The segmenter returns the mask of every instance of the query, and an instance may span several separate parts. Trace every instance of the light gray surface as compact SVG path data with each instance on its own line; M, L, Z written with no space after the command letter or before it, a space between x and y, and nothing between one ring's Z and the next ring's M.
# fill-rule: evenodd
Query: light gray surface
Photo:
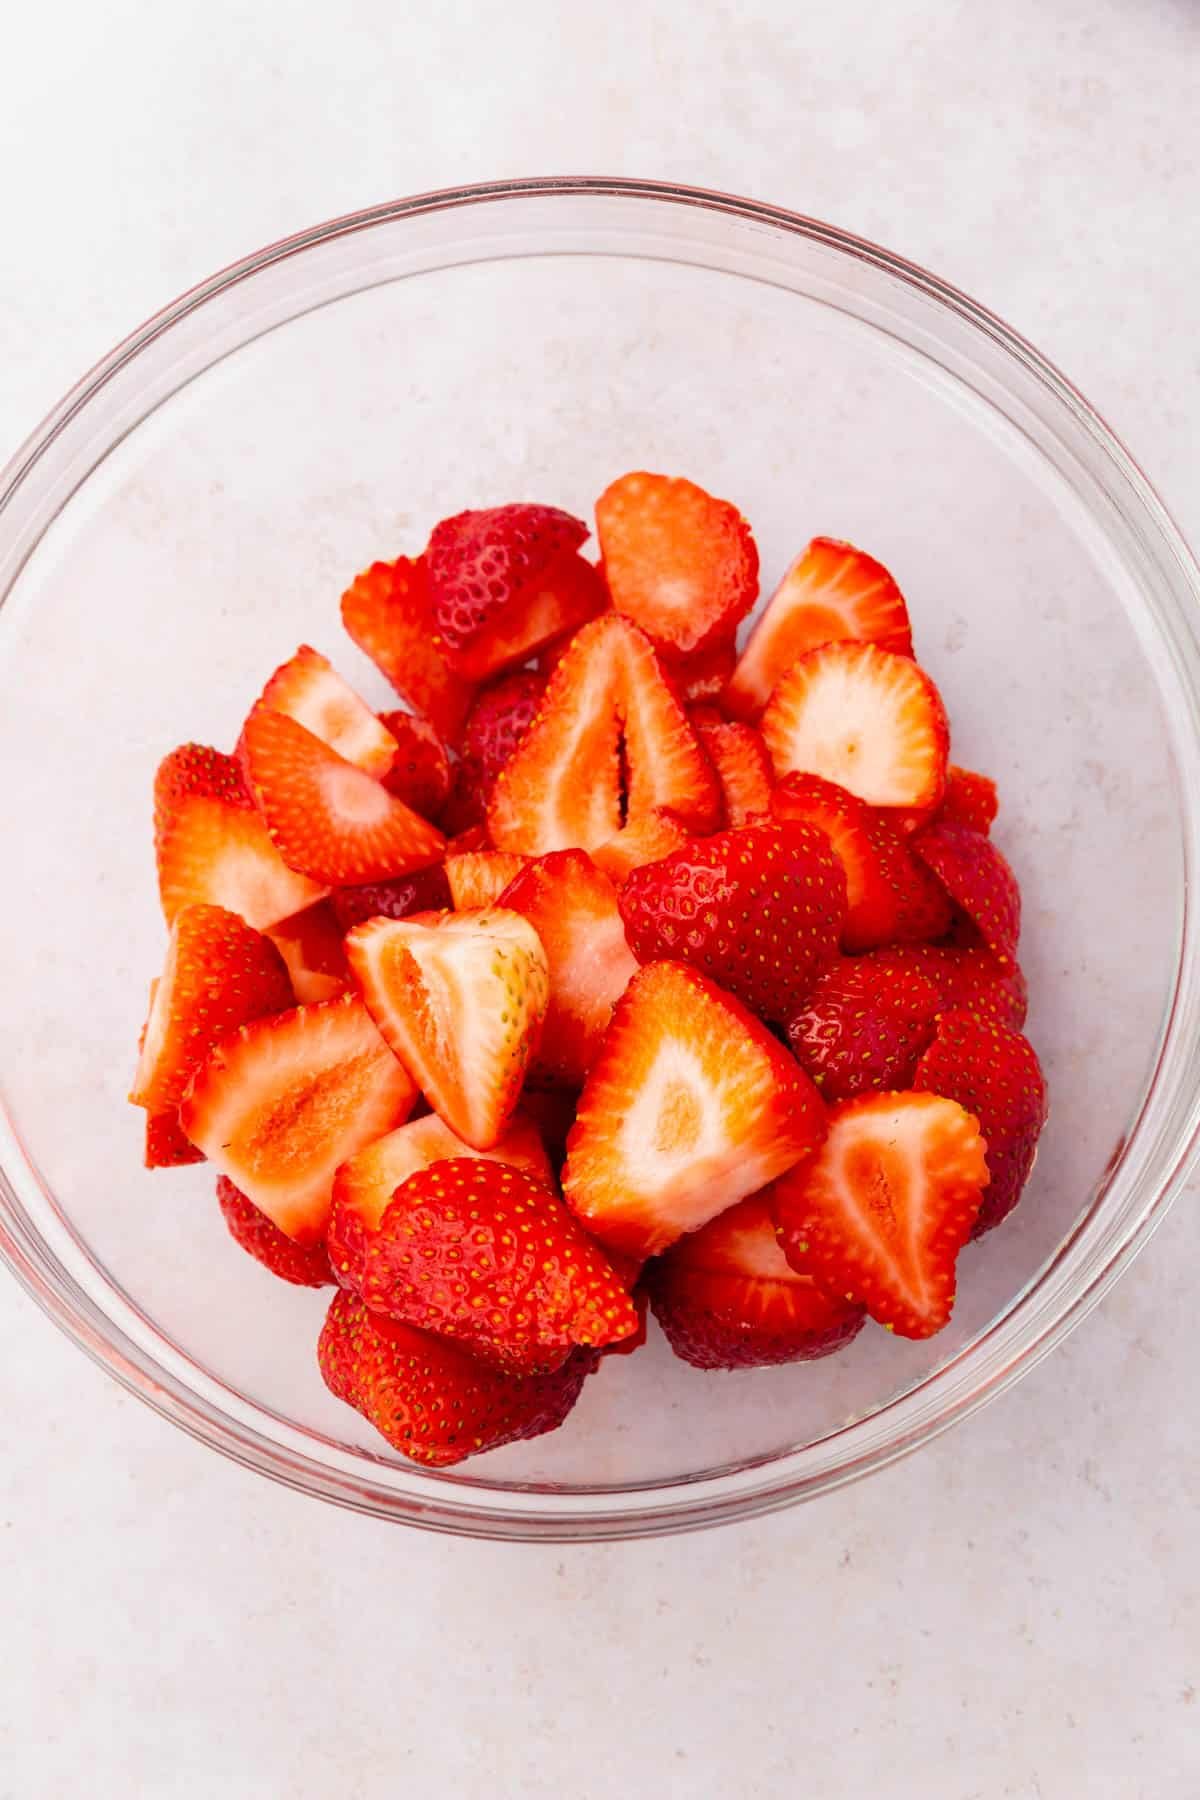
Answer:
M0 1478L0 1798L84 1794L371 1797L413 1786L433 1794L829 1796L1190 1800L1200 1789L1200 1464L1195 1425L1198 1228L1190 1195L1103 1309L1014 1392L910 1463L845 1494L771 1521L655 1546L530 1550L450 1543L359 1521L269 1487L193 1445L104 1380L6 1283L0 1286L0 1407L9 1427ZM1200 537L1200 365L1197 360L1200 14L1185 0L1019 0L1003 9L937 3L717 7L641 7L445 6L413 20L370 0L306 24L293 9L260 5L253 29L231 3L145 10L125 0L102 15L50 5L25 18L0 67L6 242L0 297L0 455L131 323L223 261L313 219L398 192L512 172L596 171L676 177L791 204L882 240L974 292L1056 358L1128 441L1194 541Z

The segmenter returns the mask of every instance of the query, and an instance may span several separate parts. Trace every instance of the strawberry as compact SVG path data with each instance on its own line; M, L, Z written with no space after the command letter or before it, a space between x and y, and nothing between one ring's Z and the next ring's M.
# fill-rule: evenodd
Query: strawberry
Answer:
M284 963L274 945L235 914L215 906L197 905L181 908L172 924L162 977L155 983L130 1100L154 1113L177 1109L194 1070L202 1063L217 1040L249 1021L290 1007L293 996Z
M690 481L636 471L614 481L596 501L597 533L605 575L614 608L640 626L658 646L678 658L728 639L754 603L758 589L758 555L749 527L734 505L714 498Z
M357 646L374 662L391 685L416 712L425 716L446 744L456 748L473 698L473 685L452 669L444 653L444 645L435 628L424 560L401 557L392 563L376 562L357 577L341 598L341 614L345 629Z
M285 862L317 881L334 886L391 879L439 860L444 849L443 835L379 783L349 763L294 720L256 707L243 728L243 746L251 791L273 841Z
M442 865L436 864L393 880L340 887L331 897L331 905L343 935L355 926L377 917L400 919L420 912L441 910L451 905L451 894L446 871Z
M632 871L649 863L656 863L691 843L693 834L669 811L655 808L643 814L623 827L614 837L593 849L592 859L610 880L619 886Z
M392 766L398 746L392 733L332 666L326 657L304 644L291 659L274 672L264 688L257 704L262 708L295 720L337 753L372 777L383 778Z
M641 969L624 992L581 1096L563 1175L564 1196L587 1230L606 1247L637 1257L651 1256L785 1171L814 1149L824 1135L824 1108L808 1077L755 1018L711 981L679 962L660 962Z
M949 739L944 708L933 682L911 659L865 644L835 642L806 653L783 674L762 716L761 730L778 779L794 770L820 776L843 787L873 805L933 809L941 802Z
M232 1237L249 1254L279 1278L294 1285L317 1288L334 1284L334 1277L324 1242L303 1246L287 1236L224 1175L217 1180L217 1195L222 1214Z
M965 1009L1019 1030L1025 1020L1026 992L1024 977L1014 961L1002 967L984 946L913 944L877 950L857 960L875 971L872 979L886 984L892 981L904 982L914 973L927 978L937 989L942 1009Z
M520 855L496 851L479 851L446 857L445 874L450 896L450 905L458 912L492 905L526 865L528 859Z
M760 734L750 725L696 717L693 711L693 723L716 773L722 792L726 823L736 829L768 813L774 777L771 764Z
M303 1004L323 1001L347 991L352 985L343 945L344 927L340 924L338 911L333 901L321 901L275 926L268 935L286 965L295 1002Z
M737 652L734 636L718 638L700 649L678 658L665 651L660 652L663 669L679 694L688 706L718 699L726 688L737 662Z
M380 715L380 721L395 740L396 748L392 763L382 777L384 787L413 810L428 819L437 820L450 795L452 776L446 746L430 721L417 714L401 710L391 710Z
M496 909L428 915L429 921L375 919L355 928L346 939L347 956L368 1008L388 1044L405 1065L436 1112L468 1144L483 1151L498 1143L514 1110L530 1060L536 1052L548 1004L547 956L533 927L518 912Z
M331 1262L342 1284L359 1291L367 1247L395 1193L416 1172L442 1160L472 1156L512 1165L549 1187L554 1181L553 1171L537 1127L521 1108L514 1114L504 1135L490 1151L474 1152L433 1113L411 1120L365 1147L337 1168L327 1239Z
M462 749L463 766L486 800L497 775L514 753L538 711L546 688L545 678L528 669L504 675L481 689L468 717Z
M540 676L548 679L568 648L575 634L574 630L564 632L542 646L533 658L533 670Z
M187 744L170 753L158 767L154 788L155 845L161 903L168 927L183 906L209 903L237 913L256 929L263 930L321 898L326 889L284 864L253 804L236 760L206 746Z
M498 618L519 616L529 598L560 560L577 551L588 535L587 525L556 507L518 503L485 509L464 511L435 525L425 555L434 622L452 659L475 640L484 626Z
M144 1164L147 1169L183 1166L205 1161L203 1152L190 1143L181 1128L177 1109L173 1108L163 1112L146 1114Z
M950 819L987 836L998 811L998 798L996 784L986 775L951 764L948 768L941 812L942 819Z
M553 1174L558 1176L565 1160L567 1138L574 1123L579 1093L561 1088L535 1088L527 1086L521 1098L520 1113L526 1114L536 1127ZM612 1251L609 1259L615 1261Z
M586 1235L553 1190L517 1168L469 1157L440 1161L410 1176L396 1191L367 1247L360 1292L367 1305L416 1327L456 1340L483 1360L519 1375L547 1372L562 1365L574 1347L600 1347L635 1333L638 1313L602 1251Z
M1018 884L1009 864L986 836L952 819L945 818L911 837L912 851L928 866L954 902L968 918L1003 968L1015 963L1020 931L1021 905Z
M472 854L492 848L485 825L477 824L455 832L447 837L446 852L447 859L461 855Z
M196 1073L179 1112L184 1133L286 1235L305 1245L323 1236L331 1202L334 1171L356 1151L401 1123L411 1109L417 1091L404 1068L389 1051L358 997L347 995L252 1022L219 1042Z
M652 1266L649 1280L652 1308L676 1356L704 1370L747 1368L811 1360L841 1349L858 1334L866 1315L862 1307L826 1295L811 1278L792 1269L779 1245L773 1216L764 1195L754 1194L722 1212L697 1231L681 1239Z
M454 661L461 674L474 682L483 682L525 663L547 644L567 637L608 608L608 596L600 571L578 554L560 559L549 568L544 577L528 589L515 612L502 612L480 630L472 642L456 654Z
M1038 1139L1047 1117L1046 1085L1036 1054L1024 1036L995 1021L964 1011L947 1011L938 1019L935 1037L917 1063L913 1087L950 1098L977 1117L986 1142L987 1163L991 1176L972 1235L978 1237L998 1224L1015 1208L1033 1167Z
M527 864L502 892L497 904L522 914L532 924L546 952L551 989L542 1040L530 1074L556 1084L579 1087L596 1057L615 1004L638 967L627 943L614 885L581 850L555 852Z
M808 1274L831 1296L864 1306L873 1318L905 1338L927 1338L947 1324L955 1299L955 1260L973 1228L988 1179L985 1145L976 1120L953 1101L927 1093L904 1092L863 1095L830 1108L826 1141L810 1161L775 1184L771 1197L786 1258L799 1272Z
M619 903L629 945L641 963L672 957L702 970L765 1019L785 1024L837 951L845 915L846 877L824 834L811 825L766 823L697 840L663 860L633 871L621 887Z
M671 809L683 824L701 830L713 827L719 812L719 791L710 766L682 706L662 673L648 638L627 620L611 613L582 628L548 682L541 710L495 782L488 809L488 832L498 848L533 855L573 847L591 850L615 837L623 826L656 809Z
M791 565L757 621L724 694L724 706L733 715L751 722L759 717L781 678L800 657L830 641L873 642L886 652L912 657L912 640L907 608L899 588L885 567L849 544L818 536Z
M577 1351L552 1374L516 1378L481 1362L452 1343L370 1311L355 1297L341 1290L333 1299L319 1340L318 1361L324 1381L334 1395L358 1410L393 1447L417 1463L434 1468L447 1467L471 1455L558 1429L574 1405L585 1379L598 1365L594 1352Z
M918 971L902 968L882 974L870 957L840 959L827 969L788 1024L788 1041L799 1062L807 1070L826 1102L840 1101L871 1090L895 1090L910 1087L918 1058L934 1034L934 1020L942 1005L936 985Z
M846 873L847 909L842 942L847 951L856 952L895 942L921 941L939 937L949 928L952 914L943 891L922 863L914 859L902 837L871 807L846 790L817 776L795 773L787 775L771 795L770 814L778 820L800 820L821 827Z

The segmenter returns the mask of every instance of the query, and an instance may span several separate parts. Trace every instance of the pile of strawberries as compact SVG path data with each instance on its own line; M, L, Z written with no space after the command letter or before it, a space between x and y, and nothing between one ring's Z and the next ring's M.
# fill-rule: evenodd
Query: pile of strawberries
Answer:
M344 626L408 704L377 716L318 652L304 646L267 681L231 754L189 744L166 756L155 779L155 845L169 947L152 995L131 1099L145 1110L148 1166L210 1160L231 1235L283 1280L337 1288L318 1345L324 1381L406 1455L434 1466L559 1426L602 1357L642 1343L648 1302L677 1355L706 1370L810 1360L848 1344L869 1316L902 1337L927 1338L950 1318L960 1249L1011 1211L1029 1174L1046 1109L1043 1075L1025 1036L1017 882L988 836L997 803L991 780L949 764L945 708L914 656L905 599L884 567L850 546L816 538L790 567L738 654L734 636L758 595L758 551L739 511L687 481L638 472L616 480L596 503L599 566L581 556L587 526L558 509L522 504L465 512L436 526L423 556L369 567L342 597Z

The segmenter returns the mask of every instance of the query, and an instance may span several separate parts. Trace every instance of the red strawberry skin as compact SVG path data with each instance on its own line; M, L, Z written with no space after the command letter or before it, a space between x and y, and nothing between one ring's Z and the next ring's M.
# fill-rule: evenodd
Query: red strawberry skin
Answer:
M341 598L342 621L348 634L417 713L425 715L444 742L457 748L475 688L451 667L434 623L425 560L400 557L391 563L376 562L360 574Z
M380 714L380 722L396 741L397 747L391 766L382 778L386 789L426 819L437 820L450 795L451 769L445 744L431 723L418 715L399 709Z
M186 1138L180 1124L177 1109L147 1114L145 1124L144 1166L148 1169L185 1166L205 1161L204 1154Z
M1016 878L1006 860L986 836L953 819L944 818L911 838L912 851L929 867L954 902L970 920L1002 966L1015 962L1021 923L1021 898Z
M524 591L546 574L556 561L578 550L588 535L588 526L560 509L536 504L516 503L493 508L466 511L440 522L433 530L425 556L435 624L452 657L467 648L491 620L520 606Z
M277 1277L294 1285L317 1288L332 1285L335 1281L324 1242L303 1246L288 1237L225 1176L219 1176L217 1184L217 1198L229 1232L239 1246Z
M986 775L951 764L948 768L942 806L942 816L987 835L998 811L998 797L996 784Z
M866 1092L909 1088L919 1057L932 1038L941 1001L934 983L914 969L879 969L869 957L840 959L826 970L788 1026L788 1039L793 1052L827 1102L838 1102Z
M437 864L393 880L340 887L331 897L331 903L343 933L374 917L401 919L420 912L444 910L451 905L450 890L443 865Z
M485 821L488 801L494 782L517 748L536 715L546 688L546 677L529 670L519 670L493 681L480 691L466 723L461 760L455 770L450 804L441 822L447 830L457 832Z
M872 968L872 981L905 983L914 974L927 978L937 990L942 1010L965 1009L1019 1030L1025 1021L1026 993L1024 977L1015 963L1002 967L983 945L908 944L881 948L855 960L863 966Z

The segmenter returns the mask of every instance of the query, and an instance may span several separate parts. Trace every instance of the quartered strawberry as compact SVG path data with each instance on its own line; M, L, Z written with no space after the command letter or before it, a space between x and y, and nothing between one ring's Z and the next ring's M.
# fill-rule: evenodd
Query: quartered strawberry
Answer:
M928 866L954 902L970 920L1002 966L1015 961L1020 931L1021 905L1018 884L1009 864L986 836L951 819L944 818L911 837L912 851Z
M185 1134L279 1229L301 1244L312 1244L324 1234L331 1201L334 1172L351 1154L404 1121L417 1094L405 1069L389 1051L360 999L347 995L252 1022L219 1042L194 1076L179 1113Z
M683 848L692 841L693 834L670 811L655 808L629 822L611 839L595 848L591 854L594 862L613 883L620 886L633 870L657 862Z
M451 905L451 894L445 868L438 863L392 880L345 886L334 891L330 902L343 935L356 925L378 917L400 919L419 913L444 909Z
M977 1118L986 1142L986 1156L991 1178L971 1235L978 1237L1000 1223L1016 1206L1034 1164L1038 1139L1047 1117L1046 1086L1038 1059L1027 1038L1001 1024L964 1011L948 1011L939 1016L935 1038L918 1061L913 1086L951 1098Z
M230 1234L243 1249L277 1277L294 1285L317 1288L334 1284L334 1278L324 1242L303 1246L286 1235L225 1176L219 1176L217 1184L217 1199Z
M1015 961L1002 966L983 945L969 946L914 944L882 948L856 960L871 965L874 972L872 979L886 985L889 981L904 982L915 973L929 980L938 991L942 1009L965 1009L1019 1030L1024 1022L1026 1011L1026 986L1023 975Z
M910 658L882 650L873 644L834 642L805 654L783 674L762 716L761 730L778 779L793 771L816 774L849 790L872 805L908 808L936 808L943 794L949 738L947 721L939 694L931 680Z
M602 1347L632 1335L638 1327L638 1313L611 1265L551 1188L510 1165L469 1157L440 1161L408 1178L398 1189L368 1243L361 1282L362 1297L372 1309L457 1341L479 1358L520 1376L560 1368L575 1347Z
M329 999L348 990L352 985L343 945L344 930L333 902L325 899L273 927L269 937L285 962L295 1001L304 1005Z
M720 984L761 1017L783 1024L790 1018L837 951L845 918L846 884L842 868L823 833L811 825L763 823L697 840L665 859L632 872L620 889L619 904L630 948L642 964L669 957L690 964Z
M900 1092L857 1097L829 1109L827 1137L813 1159L774 1185L771 1197L786 1258L800 1273L809 1274L830 1296L865 1306L872 1317L903 1337L928 1338L947 1324L954 1304L956 1257L973 1230L988 1177L985 1146L976 1120L953 1101L928 1093Z
M809 1155L824 1135L824 1108L809 1079L766 1029L734 999L693 969L676 962L659 962L644 967L627 986L581 1096L563 1175L564 1195L588 1231L606 1247L640 1258L654 1255Z
M818 536L792 564L755 625L723 698L729 713L752 722L759 717L784 673L802 656L830 641L873 642L886 652L912 657L912 641L909 619L902 593L885 567L852 545Z
M548 643L563 639L608 608L608 595L601 573L581 555L573 554L557 561L526 592L519 607L499 614L485 625L471 642L453 658L461 674L475 682L484 682L529 661Z
M558 562L577 551L588 535L587 525L560 509L536 504L517 503L478 510L468 510L439 522L433 529L425 555L434 621L452 658L472 644L484 626L502 616L519 616L530 596Z
M334 1297L318 1343L318 1361L324 1381L334 1395L358 1410L393 1447L417 1463L436 1468L450 1466L468 1456L558 1429L575 1404L584 1381L598 1366L594 1351L577 1351L554 1373L518 1378L486 1364L449 1341L369 1311L357 1297L343 1291Z
M396 740L387 727L333 667L326 657L305 644L268 679L257 704L267 710L295 720L346 760L373 777L383 778L392 766L397 748Z
M348 958L371 1015L436 1112L468 1144L483 1151L498 1143L512 1115L530 1062L538 1047L549 996L546 954L533 927L519 913L499 908L427 916L430 922L375 920L355 928L346 940Z
M285 865L256 809L236 760L206 746L187 744L170 753L159 766L155 781L155 844L160 898L168 926L183 906L209 903L236 913L258 930L265 929L321 898L326 888Z
M531 1069L532 1077L578 1088L595 1059L616 1003L638 966L627 942L613 884L582 850L554 852L525 866L499 897L498 905L521 913L533 926L547 954L549 977L549 1004L540 1046Z
M341 615L346 632L416 712L425 716L446 743L456 748L473 698L474 685L452 668L444 653L444 645L435 627L424 560L401 557L392 563L376 562L357 577L341 598Z
M444 850L443 834L378 782L349 763L294 720L256 707L245 723L242 742L251 791L273 841L286 864L331 887L398 877L439 860Z
M681 1239L652 1265L648 1278L653 1310L676 1356L704 1370L748 1368L811 1360L841 1349L857 1335L867 1314L861 1306L827 1296L814 1281L791 1267L779 1246L773 1214L764 1195L756 1194L727 1209L697 1231Z
M722 695L732 675L737 662L736 642L732 634L715 640L699 649L678 658L660 650L664 670L682 698L689 707L699 703L714 702Z
M284 1010L292 1004L292 991L284 963L274 945L239 916L213 905L181 907L172 924L162 975L154 985L130 1100L152 1112L176 1110L195 1069L202 1063L216 1041L251 1020Z
M937 988L927 977L912 969L880 969L871 957L841 958L827 969L788 1024L788 1039L794 1053L828 1103L872 1091L890 1091L912 1087L917 1060L934 1035L934 1021L942 1005Z
M476 851L448 857L444 866L451 906L459 912L492 905L526 865L528 858L513 853L496 851Z
M438 819L451 791L451 767L445 744L429 719L399 709L380 714L380 721L395 740L396 748L391 765L382 777L384 786L413 810L432 820Z
M771 763L761 736L752 726L722 720L696 719L693 712L693 722L718 778L722 793L726 824L736 829L769 812L774 777Z
M923 941L941 936L949 928L952 916L944 891L921 862L912 856L905 840L874 809L848 791L815 775L792 773L784 777L770 798L770 812L778 820L803 821L821 828L846 872L847 908L842 942L845 949L854 953L890 943Z
M204 1154L186 1138L180 1125L177 1108L162 1112L146 1114L144 1164L147 1169L184 1166L205 1161Z
M488 809L488 832L498 848L535 855L568 848L592 850L616 837L622 827L657 809L670 810L685 825L702 831L715 825L721 804L716 779L683 707L661 671L648 638L625 618L611 613L582 628L548 682L541 710L495 782Z
M729 638L753 604L758 592L758 554L749 527L733 504L713 497L689 480L635 471L614 481L596 501L597 533L606 580L614 608L632 619L667 653L680 658Z
M940 817L969 827L986 836L998 812L998 796L995 782L986 775L951 764L948 767Z

